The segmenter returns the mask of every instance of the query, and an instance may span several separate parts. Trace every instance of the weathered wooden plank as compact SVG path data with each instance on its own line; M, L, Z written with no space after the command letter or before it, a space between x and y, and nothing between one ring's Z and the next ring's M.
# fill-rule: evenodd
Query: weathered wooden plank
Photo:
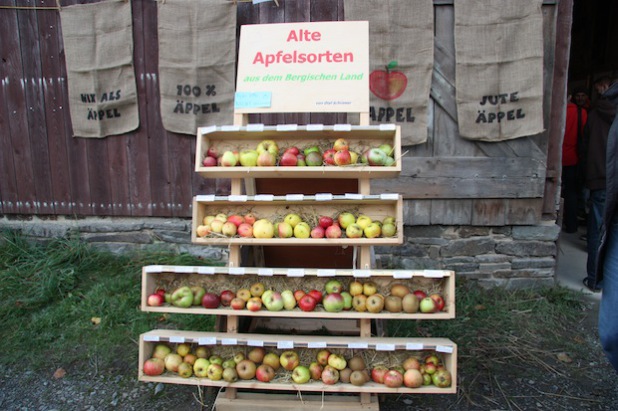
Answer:
M69 138L64 119L65 115L65 102L63 98L62 84L61 39L59 31L60 22L59 14L55 11L38 12L38 23L41 40L41 65L43 85L46 135L47 135L52 190L53 214L71 214L71 197L68 154L65 140ZM52 0L41 0L41 6L53 7L57 3Z
M508 199L506 200L508 204L506 211L504 225L536 225L541 221L542 217L543 198L537 198L527 199L521 198L523 199Z
M479 199L477 200L473 200L472 209L472 217L471 221L472 225L481 226L500 226L504 225L505 217L506 199Z
M472 220L472 210L473 200L431 200L431 212L430 225L470 225Z

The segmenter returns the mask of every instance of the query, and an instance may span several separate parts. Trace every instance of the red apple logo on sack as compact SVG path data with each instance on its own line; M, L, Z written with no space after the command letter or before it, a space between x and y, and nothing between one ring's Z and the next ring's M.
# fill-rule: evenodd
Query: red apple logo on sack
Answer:
M385 66L385 70L376 70L371 73L369 79L369 86L372 93L379 98L388 101L393 100L401 96L404 92L407 86L407 77L400 71L394 71L398 64L397 61L391 61Z

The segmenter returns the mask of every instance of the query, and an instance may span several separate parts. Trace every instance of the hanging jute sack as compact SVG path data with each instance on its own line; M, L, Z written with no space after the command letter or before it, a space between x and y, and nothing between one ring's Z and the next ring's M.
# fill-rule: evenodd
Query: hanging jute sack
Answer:
M102 137L121 134L134 130L139 126L139 115L133 59L133 44L131 3L117 0L61 7L60 16L66 60L70 112L74 137Z
M424 143L427 139L427 120L434 54L434 33L433 0L386 0L377 2L373 0L350 0L345 2L345 19L349 21L369 21L370 86L370 118L373 123L394 123L401 126L402 145L412 145Z
M195 135L198 127L209 125L231 124L233 120L236 36L236 7L232 1L210 0L167 0L159 2L158 13L159 59L160 92L161 100L160 108L164 128L169 131Z
M458 0L454 2L455 20L454 32L456 55L456 94L458 121L460 134L466 138L491 142L507 140L543 132L543 31L542 0L521 0L515 1L493 0Z

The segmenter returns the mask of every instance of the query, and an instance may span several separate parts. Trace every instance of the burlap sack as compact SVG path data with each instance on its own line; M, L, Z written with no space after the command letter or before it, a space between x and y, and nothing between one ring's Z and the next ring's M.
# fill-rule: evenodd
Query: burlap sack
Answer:
M167 0L159 3L158 11L159 71L161 106L161 116L165 129L174 132L195 135L198 127L212 125L233 124L233 113L236 47L236 7L232 1L210 0Z
M350 0L345 2L345 18L349 21L361 21L365 20L369 22L370 64L370 117L373 123L394 123L401 126L402 145L413 145L423 143L427 140L427 117L434 56L434 33L433 0Z
M501 141L543 132L543 33L542 0L523 0L515 1L493 0L456 0L454 4L455 17L456 79L456 95L459 130L462 136L470 139L486 141Z
M62 7L60 13L67 69L69 104L74 137L102 137L121 134L134 130L139 126L139 116L133 59L133 45L131 3L118 0Z

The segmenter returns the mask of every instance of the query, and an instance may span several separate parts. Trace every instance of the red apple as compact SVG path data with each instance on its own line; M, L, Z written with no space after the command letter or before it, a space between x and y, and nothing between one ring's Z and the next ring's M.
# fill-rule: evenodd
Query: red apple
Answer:
M286 149L285 148L284 154L289 152L296 156L300 153L300 151L296 146L292 146Z
M240 226L241 224L245 222L244 217L240 215L234 214L229 216L228 215L227 220L228 222L232 222L236 227Z
M429 296L435 303L435 312L439 312L443 310L445 305L445 302L443 298L440 294L434 293Z
M161 375L165 369L165 364L163 360L159 358L150 358L144 362L143 369L144 375L155 376Z
M216 158L218 157L218 150L214 147L212 146L208 148L207 151L206 155L211 157Z
M231 308L235 310L240 310L244 309L246 305L246 301L242 298L238 297L234 297L231 301L230 304Z
M202 164L205 167L213 167L218 165L218 162L216 157L207 156L203 159Z
M336 152L334 149L327 149L323 154L323 163L326 165L332 165L332 166L336 165L335 163L334 156Z
M256 215L255 214L250 212L245 215L244 214L245 223L250 224L248 225L253 225L257 219Z
M320 291L316 289L313 289L307 293L315 299L318 304L322 302L323 295Z
M385 385L390 388L398 388L402 386L403 384L403 376L399 371L393 370L388 370L390 371L386 372L383 378L384 385Z
M290 152L285 152L282 156L279 162L280 167L281 166L297 166L298 160L297 155Z
M333 218L332 218L328 216L320 216L318 222L321 227L325 229L333 225Z
M235 293L233 291L229 290L225 290L220 293L220 299L221 305L226 306L230 306L231 302L235 297Z
M339 380L339 371L333 367L328 365L326 365L322 373L321 378L323 383L328 385L332 385L336 384Z
M311 230L310 234L311 238L324 238L325 234L325 229L322 227L318 225Z
M371 377L373 381L377 383L382 384L384 383L384 378L389 369L384 366L380 365L378 365L371 370Z
M412 294L416 295L419 300L419 301L428 296L427 295L423 290L418 289L412 292L414 293Z
M147 301L147 305L150 306L159 306L163 305L165 301L165 297L160 295L159 293L154 293L150 295L149 294Z
M333 224L326 229L325 234L326 238L336 239L337 238L341 238L342 234L342 230L338 224Z
M350 153L347 149L343 149L338 151L334 154L333 159L336 165L340 166L347 165L351 164L351 155Z
M313 311L317 305L317 301L311 295L307 294L306 294L298 301L298 305L301 310L307 312Z
M349 144L347 140L343 138L339 138L334 142L333 147L334 151L349 150Z
M219 295L212 293L207 293L203 296L202 301L202 306L205 308L211 309L218 308L221 302Z
M262 364L257 367L255 376L257 380L258 380L262 382L268 382L272 380L275 376L275 370L270 365L264 364Z
M418 369L409 369L405 371L404 378L404 385L409 388L416 388L420 387L423 383L423 377L421 373Z

